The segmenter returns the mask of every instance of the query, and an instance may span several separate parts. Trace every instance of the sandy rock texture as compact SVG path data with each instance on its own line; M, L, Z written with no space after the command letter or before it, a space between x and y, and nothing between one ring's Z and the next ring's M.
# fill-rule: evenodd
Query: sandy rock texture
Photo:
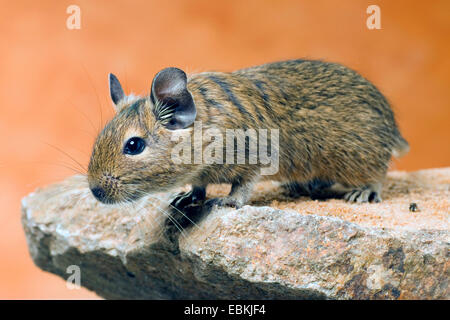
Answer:
M168 209L168 202L174 194L161 194L149 196L132 205L122 206L107 206L99 203L90 195L85 177L73 176L60 183L38 190L22 200L22 220L31 256L38 267L67 279L70 275L66 269L73 264L80 267L81 285L106 298L131 299L415 299L449 299L450 167L409 173L401 172L390 172L382 193L384 201L378 204L350 204L341 200L313 201L306 198L292 199L287 197L277 183L263 183L258 186L250 204L238 210L229 208L213 210L206 214L193 210L188 217ZM208 197L226 194L229 186L215 186L208 189ZM410 211L410 204L415 202L417 211Z

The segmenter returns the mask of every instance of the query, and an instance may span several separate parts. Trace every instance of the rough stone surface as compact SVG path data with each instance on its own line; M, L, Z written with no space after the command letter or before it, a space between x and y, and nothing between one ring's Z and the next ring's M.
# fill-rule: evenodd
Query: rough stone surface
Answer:
M449 256L450 168L408 172L390 172L382 195L385 201L379 204L349 204L340 200L312 201L305 198L293 199L286 198L275 183L265 183L258 186L251 204L240 209L215 209L209 213L189 216L196 224L176 213L168 220L167 202L174 194L162 194L148 197L135 204L120 207L100 205L90 194L85 177L75 176L62 182L36 191L22 200L22 220L31 255L38 267L67 279L69 275L66 271L69 265L78 265L81 271L81 285L106 298L135 299L348 299L449 299ZM208 196L224 194L227 190L223 185L208 189ZM410 202L416 202L418 211L412 213L409 209Z

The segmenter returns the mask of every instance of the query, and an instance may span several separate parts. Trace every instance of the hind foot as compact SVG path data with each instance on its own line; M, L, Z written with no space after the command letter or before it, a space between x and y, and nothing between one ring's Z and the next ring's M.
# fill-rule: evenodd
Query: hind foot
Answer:
M285 191L284 192L285 195L291 198L298 198L302 196L309 196L313 200L325 200L336 197L336 193L329 188L335 183L328 181L323 180L316 178L305 183L301 183L296 181L289 182L282 185L282 187Z
M287 197L296 199L297 198L304 196L309 196L310 192L307 187L307 184L300 183L295 181L291 181L293 182L288 182L281 185L281 187L283 190L283 195L287 196Z
M349 202L365 203L369 202L373 202L377 203L382 201L380 194L381 194L381 185L382 184L378 183L377 184L373 184L359 188L354 189L348 192L344 195L344 199Z

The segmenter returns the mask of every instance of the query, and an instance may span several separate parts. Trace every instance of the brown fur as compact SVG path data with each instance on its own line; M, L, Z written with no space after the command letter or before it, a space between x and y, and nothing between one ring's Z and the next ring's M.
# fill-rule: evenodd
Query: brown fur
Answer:
M169 190L174 187L190 183L194 186L199 198L204 198L204 188L210 183L233 183L233 188L229 197L218 200L217 204L241 206L248 200L254 183L261 178L289 182L306 183L313 180L330 182L331 189L346 193L347 200L356 201L379 200L380 185L384 179L392 153L402 154L408 149L407 142L401 137L389 104L377 88L354 71L339 64L304 60L293 60L262 65L230 73L210 72L191 75L188 79L187 88L194 100L197 113L196 121L202 121L203 129L216 128L223 131L228 128L279 129L279 172L272 176L259 176L260 165L173 164L170 155L174 143L170 139L173 133L155 114L155 104L150 98L128 99L117 105L118 113L106 126L97 139L89 166L89 180L91 187L101 186L107 194L107 202L131 201L145 194ZM128 133L146 139L147 146L143 154L135 156L123 155L122 150ZM202 147L209 145L206 140ZM188 201L193 199L190 193Z

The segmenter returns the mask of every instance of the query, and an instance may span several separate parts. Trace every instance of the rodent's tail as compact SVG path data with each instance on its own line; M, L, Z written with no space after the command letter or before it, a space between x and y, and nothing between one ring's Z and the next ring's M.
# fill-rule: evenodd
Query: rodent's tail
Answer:
M392 153L394 157L399 158L405 155L409 152L410 148L408 142L399 134L397 138L397 143L395 147L393 148Z

